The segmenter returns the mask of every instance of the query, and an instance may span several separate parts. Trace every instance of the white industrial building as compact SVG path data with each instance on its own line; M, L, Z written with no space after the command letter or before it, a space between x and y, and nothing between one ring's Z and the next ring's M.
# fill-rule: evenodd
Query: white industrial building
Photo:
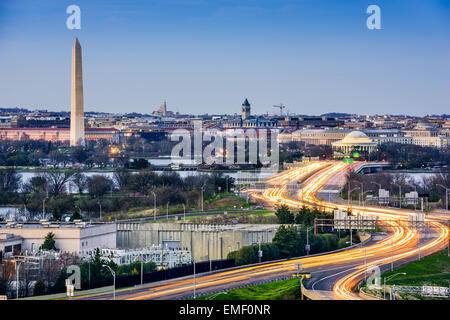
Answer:
M189 264L192 262L191 253L189 250L182 248L171 248L166 244L164 247L160 246L152 246L148 248L134 249L125 249L109 248L101 249L101 254L103 259L112 261L118 265L129 264L137 261L146 263L149 262L154 262L157 266L161 266L167 268L172 268L178 265ZM82 258L87 256L82 254Z
M9 220L5 223L0 223L0 249L5 252L12 251L11 244L20 251L27 250L32 251L38 251L40 246L42 245L46 236L50 233L55 234L55 245L60 251L78 253L82 251L93 250L97 248L112 248L116 246L116 223L88 223L77 220L72 223L60 223L44 221L32 223L19 223ZM14 244L10 243L14 238Z

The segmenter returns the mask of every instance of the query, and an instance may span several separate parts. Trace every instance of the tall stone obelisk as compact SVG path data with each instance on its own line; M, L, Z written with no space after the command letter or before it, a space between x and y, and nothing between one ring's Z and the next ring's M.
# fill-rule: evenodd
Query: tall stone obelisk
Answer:
M82 52L80 44L76 37L72 49L72 63L71 86L71 106L70 129L70 146L84 145L85 139L84 114L83 89L82 64Z

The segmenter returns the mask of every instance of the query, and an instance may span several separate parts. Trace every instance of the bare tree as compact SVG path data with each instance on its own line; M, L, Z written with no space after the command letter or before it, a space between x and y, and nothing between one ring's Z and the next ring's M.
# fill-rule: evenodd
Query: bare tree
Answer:
M49 169L41 173L42 177L48 182L49 189L48 191L50 194L55 196L65 192L65 185L75 173L73 170L65 170Z
M75 172L71 178L71 182L77 187L79 195L80 193L81 195L86 188L87 188L88 182L86 175L81 172L79 170Z

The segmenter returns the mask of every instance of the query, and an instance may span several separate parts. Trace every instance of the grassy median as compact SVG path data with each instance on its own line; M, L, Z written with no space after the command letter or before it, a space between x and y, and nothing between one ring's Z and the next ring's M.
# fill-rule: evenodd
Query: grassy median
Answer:
M291 279L282 281L274 282L243 288L226 291L226 293L214 294L198 298L197 300L297 300L300 298L299 279Z
M414 262L394 270L393 272L386 273L382 275L382 282L386 276L387 277L397 273L406 273L406 276L400 275L386 282L386 284L390 284L410 286L435 286L446 287L450 286L450 259L447 255L447 251L429 256L419 261Z

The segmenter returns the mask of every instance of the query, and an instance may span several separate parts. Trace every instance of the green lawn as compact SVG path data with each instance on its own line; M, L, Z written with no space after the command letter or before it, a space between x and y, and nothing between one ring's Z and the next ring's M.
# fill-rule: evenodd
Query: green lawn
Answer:
M447 287L450 285L450 259L447 255L447 251L446 251L425 258L420 261L413 262L397 269L392 272L386 273L382 275L382 281L384 281L384 277L387 277L397 273L405 272L407 276L399 275L387 281L387 284L391 284L413 286L421 286L425 285Z
M297 300L300 298L299 279L292 279L270 283L227 291L227 293L215 294L198 298L197 300L268 300Z
M397 275L386 282L387 288L393 285L402 286L429 286L446 287L450 286L450 259L447 255L447 251L444 251L425 258L420 261L413 262L396 269L392 272L382 274L381 284L383 285L385 278L398 273L406 273L406 275ZM400 293L401 297L406 300L421 300L425 299L432 300L441 298L424 297L414 294ZM376 295L379 297L383 297L383 289L368 289L365 283L364 286L364 290L372 295ZM388 288L386 292L390 292Z

